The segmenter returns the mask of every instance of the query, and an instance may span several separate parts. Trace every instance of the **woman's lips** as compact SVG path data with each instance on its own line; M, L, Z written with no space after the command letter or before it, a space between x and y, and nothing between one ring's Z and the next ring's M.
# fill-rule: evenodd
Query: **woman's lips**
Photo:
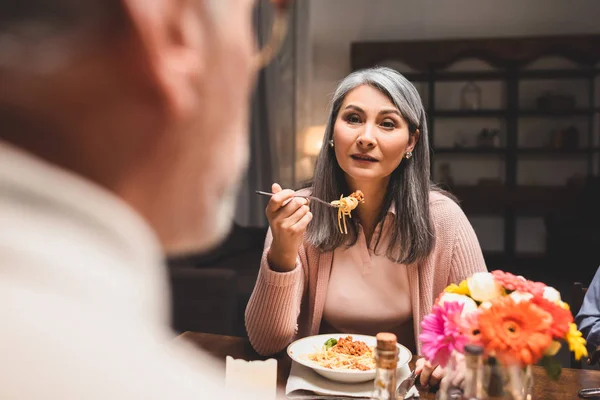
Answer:
M366 162L377 162L379 161L375 158L371 156L364 154L355 154L351 155L351 158L357 161Z

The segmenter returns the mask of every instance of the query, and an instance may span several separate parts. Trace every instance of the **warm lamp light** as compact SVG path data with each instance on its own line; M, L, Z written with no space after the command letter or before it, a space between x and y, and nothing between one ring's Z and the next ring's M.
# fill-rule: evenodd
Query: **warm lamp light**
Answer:
M317 126L312 126L306 129L304 133L304 151L305 155L312 157L316 157L320 152L326 127L325 125L319 125Z

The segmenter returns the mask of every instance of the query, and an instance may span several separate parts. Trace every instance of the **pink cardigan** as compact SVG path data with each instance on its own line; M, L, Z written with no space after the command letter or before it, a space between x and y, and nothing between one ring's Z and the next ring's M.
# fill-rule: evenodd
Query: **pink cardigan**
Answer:
M276 272L269 268L266 256L273 238L270 229L266 237L263 255L257 281L245 313L246 327L251 344L258 353L264 355L271 355L281 351L296 338L314 335L319 333L333 257L333 252L322 253L312 246L301 245L295 270L285 273ZM432 192L430 196L430 209L436 237L435 247L429 256L421 262L407 266L413 315L415 339L419 336L421 322L426 314L431 311L434 300L449 283L457 283L476 272L487 270L478 240L472 227L460 207L453 201L440 193ZM416 348L420 353L420 343L417 339Z

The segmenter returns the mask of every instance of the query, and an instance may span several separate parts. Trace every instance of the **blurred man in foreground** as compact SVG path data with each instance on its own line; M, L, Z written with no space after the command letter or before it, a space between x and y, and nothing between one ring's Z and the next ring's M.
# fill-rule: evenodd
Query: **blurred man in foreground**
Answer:
M0 346L2 378L1 399L223 399L217 383L223 382L209 358L175 342L169 328L168 291L163 259L166 252L208 249L226 235L231 222L236 188L248 156L248 102L258 64L251 23L252 0L0 0L0 255Z

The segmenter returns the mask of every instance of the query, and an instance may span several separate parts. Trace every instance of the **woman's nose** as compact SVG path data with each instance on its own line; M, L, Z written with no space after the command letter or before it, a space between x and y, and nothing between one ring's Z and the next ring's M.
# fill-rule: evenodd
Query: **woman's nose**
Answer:
M375 145L375 140L373 134L373 128L371 124L366 124L364 129L360 134L357 139L357 143L362 146L367 147L374 147Z

